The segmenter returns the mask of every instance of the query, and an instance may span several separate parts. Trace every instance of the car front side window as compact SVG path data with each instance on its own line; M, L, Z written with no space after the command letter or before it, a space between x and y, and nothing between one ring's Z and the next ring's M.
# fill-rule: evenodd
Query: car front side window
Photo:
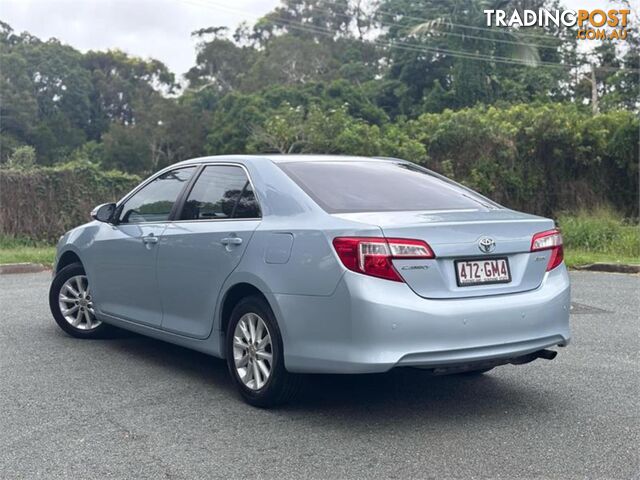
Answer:
M157 177L124 202L119 217L119 223L129 224L167 221L178 196L197 168L193 166L169 171Z

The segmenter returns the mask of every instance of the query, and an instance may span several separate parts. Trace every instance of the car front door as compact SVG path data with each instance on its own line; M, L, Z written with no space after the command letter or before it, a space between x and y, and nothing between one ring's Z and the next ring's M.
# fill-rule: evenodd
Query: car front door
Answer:
M163 312L162 329L196 338L206 338L211 331L217 299L224 282L238 264L255 230L260 222L260 209L247 173L241 165L207 165L202 170L185 199L180 213L164 232L159 246L157 268L159 289L163 302Z
M162 318L162 305L158 290L156 271L156 265L159 242L166 228L178 197L190 179L197 167L191 166L169 171L158 176L146 184L123 202L117 209L117 220L114 225L104 224L91 249L95 267L91 273L91 279L94 302L98 312L126 320L151 326L160 327Z

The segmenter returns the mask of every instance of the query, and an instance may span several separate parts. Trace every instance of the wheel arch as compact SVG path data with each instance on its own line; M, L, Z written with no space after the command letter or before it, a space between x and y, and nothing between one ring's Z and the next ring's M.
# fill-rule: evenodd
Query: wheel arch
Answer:
M247 282L239 282L230 287L226 292L222 301L220 312L220 330L223 335L226 335L226 331L230 320L231 313L240 300L248 296L256 295L262 298L273 309L267 297L259 288L252 284Z
M67 250L61 254L58 261L56 265L56 273L60 271L63 268L74 263L79 263L84 266L84 265L78 254L72 250Z

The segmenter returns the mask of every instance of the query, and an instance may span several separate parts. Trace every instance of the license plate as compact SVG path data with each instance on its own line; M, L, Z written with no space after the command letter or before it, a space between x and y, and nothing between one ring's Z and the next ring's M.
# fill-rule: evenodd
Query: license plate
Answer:
M471 260L459 260L455 262L457 284L461 287L466 286L485 284L504 283L509 283L511 279L508 261L506 258L491 258L493 259Z

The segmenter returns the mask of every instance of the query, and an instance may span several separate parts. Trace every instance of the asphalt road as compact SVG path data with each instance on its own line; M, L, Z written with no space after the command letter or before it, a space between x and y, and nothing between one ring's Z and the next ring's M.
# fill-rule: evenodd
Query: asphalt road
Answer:
M277 411L264 411L244 405L234 393L223 361L154 340L132 335L110 340L84 341L68 337L52 322L46 302L50 274L2 275L0 284L0 478L248 478L506 478L640 478L640 276L586 273L572 273L574 301L578 303L572 316L573 343L550 362L542 360L523 366L503 366L480 378L431 377L418 370L401 370L382 375L313 377L298 402Z

